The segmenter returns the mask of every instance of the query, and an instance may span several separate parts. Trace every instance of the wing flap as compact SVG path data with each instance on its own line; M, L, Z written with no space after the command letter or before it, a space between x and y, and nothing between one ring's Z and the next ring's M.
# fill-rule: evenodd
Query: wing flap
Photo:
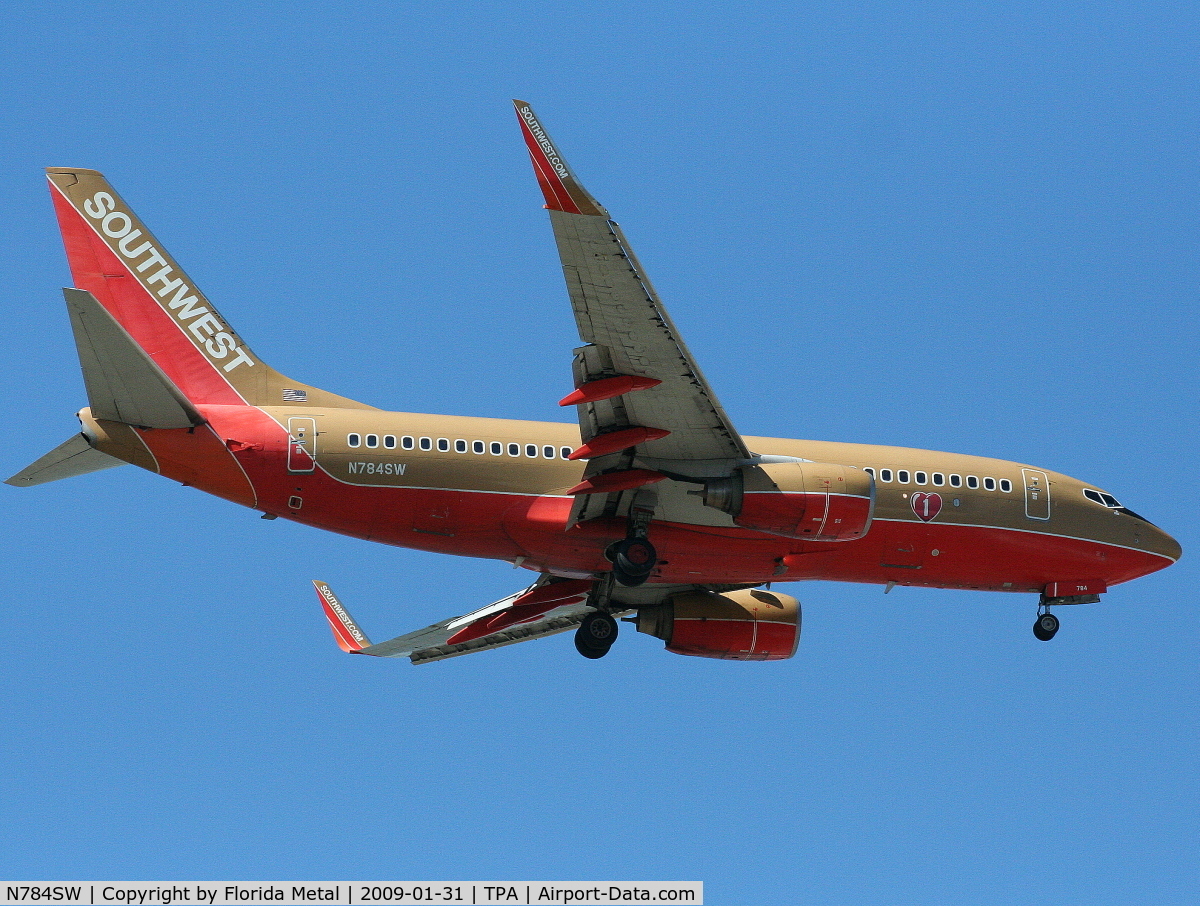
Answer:
M513 626L482 638L454 644L433 644L428 640L420 646L405 652L413 664L427 663L558 634L574 629L593 608L581 603L558 608L534 621ZM633 611L613 612L614 617L624 615Z
M592 583L587 580L561 580L544 577L532 586L471 613L446 619L425 628L373 645L328 584L314 580L314 586L338 646L345 652L380 657L409 657L413 664L435 661L561 633L574 628L592 608L586 602ZM630 613L628 609L613 616Z

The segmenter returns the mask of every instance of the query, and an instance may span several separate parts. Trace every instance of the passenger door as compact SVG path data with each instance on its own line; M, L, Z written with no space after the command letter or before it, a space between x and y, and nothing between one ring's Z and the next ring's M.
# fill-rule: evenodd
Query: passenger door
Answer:
M289 473L296 474L312 473L315 469L315 460L317 453L317 431L315 419L310 417L289 417L288 422L289 441L287 463Z
M1025 511L1028 518L1043 521L1050 519L1050 492L1048 476L1042 471L1030 469L1022 469L1025 493Z

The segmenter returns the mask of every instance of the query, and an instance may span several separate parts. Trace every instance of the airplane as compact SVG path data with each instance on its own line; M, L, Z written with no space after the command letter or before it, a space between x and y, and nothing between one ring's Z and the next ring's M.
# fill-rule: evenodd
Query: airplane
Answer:
M1177 541L1094 484L1019 462L898 447L739 435L617 224L583 187L527 102L515 101L517 117L548 211L582 345L573 351L573 390L559 402L577 413L577 425L384 411L283 376L253 352L99 172L51 167L46 173L75 286L63 290L90 404L78 413L82 431L7 481L23 487L129 463L277 518L400 547L506 561L538 574L530 586L486 607L377 644L370 641L326 582L313 583L338 645L346 652L425 663L574 630L577 651L594 660L610 651L622 619L682 655L746 661L787 659L796 652L801 630L801 604L773 587L788 581L822 580L1038 595L1034 636L1047 642L1061 625L1052 607L1097 602L1110 587L1167 567L1182 555Z

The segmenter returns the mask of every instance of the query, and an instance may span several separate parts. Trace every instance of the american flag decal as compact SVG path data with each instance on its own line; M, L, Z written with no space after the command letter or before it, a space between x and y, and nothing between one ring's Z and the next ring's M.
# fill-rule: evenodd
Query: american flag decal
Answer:
M307 393L305 390L289 389L282 389L282 397L283 401L292 401L307 402Z

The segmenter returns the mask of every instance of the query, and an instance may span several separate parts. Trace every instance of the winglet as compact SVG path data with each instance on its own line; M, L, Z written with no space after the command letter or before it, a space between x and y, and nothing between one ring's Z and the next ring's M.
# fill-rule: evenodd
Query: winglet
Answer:
M332 630L336 642L341 649L348 653L360 653L372 644L327 584L318 580L312 580L316 591Z
M569 213L608 217L608 213L581 185L538 120L528 102L513 100L538 181L546 201L546 208Z

